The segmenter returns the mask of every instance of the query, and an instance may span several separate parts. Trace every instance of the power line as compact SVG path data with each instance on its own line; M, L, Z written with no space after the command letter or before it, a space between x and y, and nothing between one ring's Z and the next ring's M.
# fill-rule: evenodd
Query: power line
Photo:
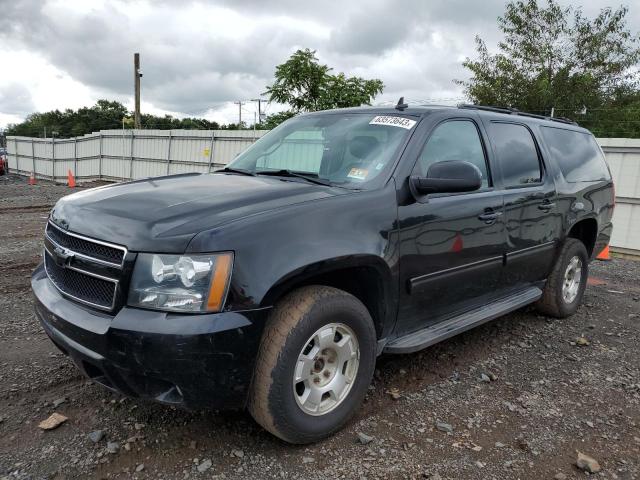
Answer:
M257 99L251 99L252 102L257 102L258 108L258 123L261 123L263 120L263 115L261 105L262 107L262 102L266 101L265 100L260 98L255 98Z
M242 123L242 106L246 103L240 100L238 101L232 102L237 105L238 105L239 109L238 111L239 113L239 118L238 125L241 125Z

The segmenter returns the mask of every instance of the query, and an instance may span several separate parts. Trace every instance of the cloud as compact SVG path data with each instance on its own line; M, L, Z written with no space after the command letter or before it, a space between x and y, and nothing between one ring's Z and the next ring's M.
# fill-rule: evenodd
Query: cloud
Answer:
M463 58L475 55L473 37L479 33L492 47L499 37L495 18L504 11L504 0L406 0L399 2L388 0L326 0L316 4L297 0L219 0L212 2L188 0L0 0L0 63L10 65L11 83L27 88L11 102L0 103L0 115L9 115L8 106L23 115L35 109L65 108L94 103L98 98L118 99L130 106L133 88L132 54L140 51L142 66L142 100L147 111L194 115L206 115L219 121L237 121L232 100L255 98L271 82L275 66L284 61L298 48L314 48L321 61L346 74L381 79L387 87L376 102L394 101L401 95L416 99L459 99L462 91L451 80L468 76L461 66ZM633 7L629 14L630 26L637 31L640 23L640 9ZM589 3L587 14L593 15L603 0ZM0 78L0 89L6 92L8 79Z
M9 115L25 116L34 111L35 107L30 91L23 85L16 83L10 83L10 84L0 87L0 112Z

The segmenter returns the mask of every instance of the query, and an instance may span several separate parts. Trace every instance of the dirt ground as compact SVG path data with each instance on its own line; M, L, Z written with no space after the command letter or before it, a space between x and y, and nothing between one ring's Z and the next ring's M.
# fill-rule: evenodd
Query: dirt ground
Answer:
M35 318L29 286L30 273L39 262L43 231L48 211L70 189L39 181L37 186L28 186L24 178L0 176L0 479L79 478L295 478L308 479L337 478L520 479L586 478L575 466L577 450L595 458L603 468L596 478L640 479L640 262L621 260L593 263L584 304L574 317L562 321L547 318L530 309L522 310L414 355L381 357L366 402L346 429L317 445L296 447L285 444L260 429L246 413L189 413L116 395L84 379L46 337ZM41 431L37 425L55 411L66 416L68 421L53 431ZM104 437L94 444L88 434L100 430ZM436 429L437 421L451 425L451 433ZM369 444L359 441L358 432L374 438Z

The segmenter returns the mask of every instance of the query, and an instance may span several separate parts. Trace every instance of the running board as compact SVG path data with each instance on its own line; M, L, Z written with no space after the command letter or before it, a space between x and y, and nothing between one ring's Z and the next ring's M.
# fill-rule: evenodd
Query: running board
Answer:
M539 299L542 295L541 289L533 286L514 294L444 321L396 339L386 344L383 351L385 353L404 354L418 351L470 329L525 306Z

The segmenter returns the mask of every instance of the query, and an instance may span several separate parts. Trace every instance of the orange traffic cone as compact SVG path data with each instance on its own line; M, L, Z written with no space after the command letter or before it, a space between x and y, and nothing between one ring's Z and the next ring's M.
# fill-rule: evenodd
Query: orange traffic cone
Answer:
M611 260L609 249L609 245L607 245L596 257L598 260L609 261Z
M28 183L30 185L35 185L36 183L35 173L32 171L29 178Z
M76 185L75 179L70 169L68 171L68 185L70 188L74 188Z

